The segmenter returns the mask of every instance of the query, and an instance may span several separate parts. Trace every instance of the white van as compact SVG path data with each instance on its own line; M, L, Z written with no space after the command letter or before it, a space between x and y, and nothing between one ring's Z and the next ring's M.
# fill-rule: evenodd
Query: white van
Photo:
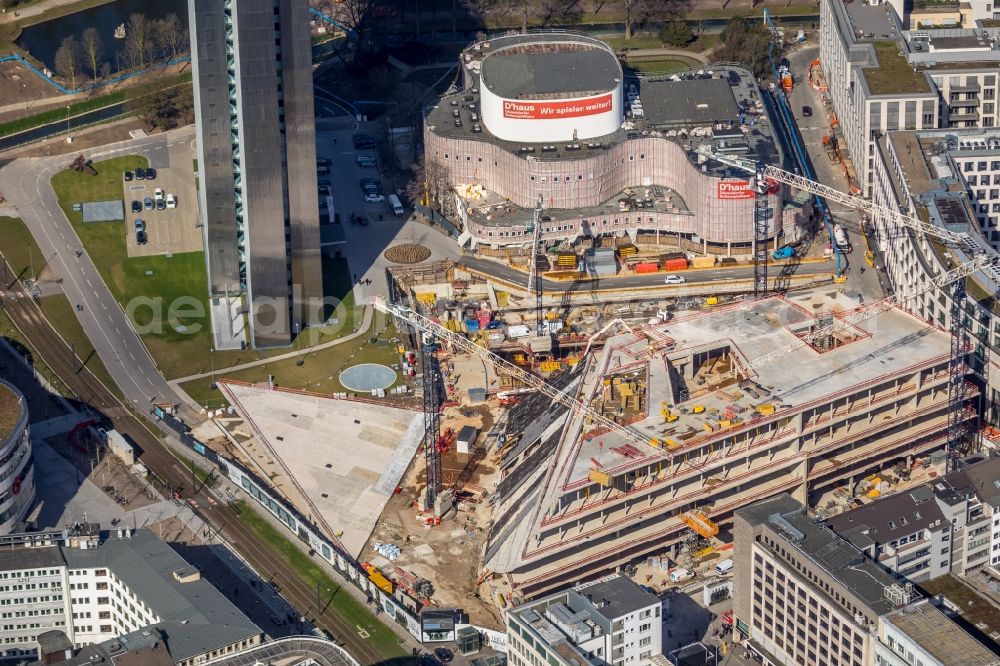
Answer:
M715 568L715 573L720 576L729 574L734 568L734 564L731 559L727 559L718 563Z
M689 570L685 568L677 568L670 572L670 582L675 583L687 580L693 577L693 573Z
M531 335L531 329L525 325L515 325L513 326L509 326L507 330L507 336L512 339L515 339L523 337L527 337Z
M400 217L404 215L404 210L401 202L399 198L396 194L389 194L387 200L388 206L391 208L396 217Z

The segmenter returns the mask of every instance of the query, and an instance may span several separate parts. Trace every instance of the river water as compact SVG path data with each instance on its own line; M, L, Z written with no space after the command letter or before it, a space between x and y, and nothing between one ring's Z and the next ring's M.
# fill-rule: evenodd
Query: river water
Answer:
M114 32L117 26L127 21L132 13L142 13L149 19L160 19L174 12L186 28L188 21L186 0L116 0L109 3L24 28L16 44L49 67L53 67L54 55L64 37L72 35L79 39L86 28L92 26L96 28L103 43L102 59L116 69L115 55L122 45L121 41L114 38Z

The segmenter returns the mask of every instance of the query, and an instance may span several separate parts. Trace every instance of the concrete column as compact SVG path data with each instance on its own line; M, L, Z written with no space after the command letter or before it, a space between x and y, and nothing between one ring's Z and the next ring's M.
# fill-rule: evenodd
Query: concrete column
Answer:
M792 497L797 501L806 506L808 505L808 485L806 478L809 468L809 459L802 461L796 468L795 473L803 478L803 481L796 486L791 492Z

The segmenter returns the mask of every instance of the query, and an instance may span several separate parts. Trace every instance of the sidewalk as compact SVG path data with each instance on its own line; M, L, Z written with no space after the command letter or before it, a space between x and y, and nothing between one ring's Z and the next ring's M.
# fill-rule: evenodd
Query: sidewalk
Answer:
M0 23L7 23L41 14L48 10L63 6L75 4L78 0L42 0L26 7L8 10L4 10L0 15ZM106 0L109 2L113 0Z

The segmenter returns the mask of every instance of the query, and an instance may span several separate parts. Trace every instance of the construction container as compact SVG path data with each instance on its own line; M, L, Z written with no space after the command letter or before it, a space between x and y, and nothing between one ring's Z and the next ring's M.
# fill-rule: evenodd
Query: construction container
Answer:
M775 414L775 408L773 404L767 403L762 403L756 408L759 413L764 416L769 416Z
M369 578L378 588L391 595L393 591L393 584L373 565L367 563L366 568Z
M618 250L619 256L624 259L634 256L638 253L638 249L634 244L630 244L619 245Z
M557 255L557 259L556 263L558 267L571 269L576 267L578 263L578 256L574 253L570 253L562 252Z
M660 255L660 262L665 261L673 259L687 259L687 255L683 252L672 252L670 253L665 253Z
M643 262L635 264L635 272L641 274L651 273L655 273L659 271L659 265L655 262Z
M558 361L554 361L550 360L548 361L544 361L539 364L539 370L544 373L556 372L561 369L561 363Z
M480 331L480 324L479 320L475 319L466 319L465 322L465 329L467 333L474 333Z
M701 269L714 267L716 262L716 258L711 256L707 256L703 257L696 257L691 260L691 267L694 268Z
M671 271L686 270L688 267L688 262L686 258L680 258L676 259L670 259L662 261L662 270L667 271Z

